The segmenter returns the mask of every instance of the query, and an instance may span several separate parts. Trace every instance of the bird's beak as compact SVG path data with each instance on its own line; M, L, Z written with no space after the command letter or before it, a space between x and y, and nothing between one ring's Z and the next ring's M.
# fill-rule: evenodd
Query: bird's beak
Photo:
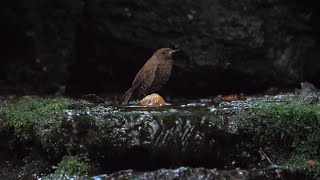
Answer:
M179 50L172 50L171 49L170 54L172 54L176 52L181 51Z

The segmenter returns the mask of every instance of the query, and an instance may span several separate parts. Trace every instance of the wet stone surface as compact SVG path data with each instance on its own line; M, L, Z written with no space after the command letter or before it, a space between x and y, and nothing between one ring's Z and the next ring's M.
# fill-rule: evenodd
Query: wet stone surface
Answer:
M95 174L107 173L106 178L118 177L138 179L163 177L169 179L174 177L191 179L195 176L210 179L214 177L229 177L241 179L256 179L276 176L285 177L314 178L318 177L320 170L318 165L320 133L319 127L320 105L305 101L305 96L318 97L318 92L303 93L298 91L293 93L255 97L247 97L243 100L217 102L212 100L199 100L184 102L174 102L170 105L157 107L146 107L133 105L127 106L112 106L103 104L91 103L87 101L62 98L51 98L25 97L15 101L1 98L1 104L8 104L0 108L0 141L1 149L0 154L3 161L0 165L2 169L0 173L4 178L14 174L25 177L35 174L42 176L52 172L51 177L65 175L72 178L72 175L89 177ZM310 165L306 164L311 160L316 163Z
M175 178L184 179L204 179L202 180L209 179L229 179L233 180L238 179L254 179L277 178L277 172L278 168L271 168L265 171L259 170L248 171L244 170L232 170L220 171L216 169L196 168L185 167L181 167L176 169L160 169L156 171L146 172L136 172L132 170L119 171L108 176L106 179L120 178L141 179L177 179Z

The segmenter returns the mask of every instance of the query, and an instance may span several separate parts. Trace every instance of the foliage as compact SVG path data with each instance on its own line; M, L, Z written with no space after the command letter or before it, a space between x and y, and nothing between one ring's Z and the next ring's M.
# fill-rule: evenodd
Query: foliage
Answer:
M80 176L81 175L87 175L90 171L91 167L89 159L87 157L71 156L65 156L62 161L58 164L57 171L56 169L55 174L63 174Z

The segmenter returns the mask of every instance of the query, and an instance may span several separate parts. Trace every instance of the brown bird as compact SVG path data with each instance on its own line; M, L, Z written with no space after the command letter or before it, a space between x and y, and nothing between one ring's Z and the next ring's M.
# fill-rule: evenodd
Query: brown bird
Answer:
M145 96L150 93L153 93L159 90L162 86L166 84L171 74L172 65L173 61L172 54L179 50L173 50L169 48L163 48L156 51L152 56L144 65L137 74L134 79L131 87L123 96L120 100L119 104L123 105L128 103L132 95L140 96L144 95Z

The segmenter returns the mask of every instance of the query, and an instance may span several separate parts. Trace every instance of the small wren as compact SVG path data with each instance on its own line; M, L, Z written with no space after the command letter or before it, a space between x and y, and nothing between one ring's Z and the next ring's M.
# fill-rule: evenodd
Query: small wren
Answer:
M140 96L145 96L148 94L157 92L162 86L166 84L171 74L171 72L173 61L172 54L180 50L175 50L168 48L163 48L156 51L152 56L144 65L137 74L134 79L131 88L128 90L126 92L120 100L119 104L123 105L128 104L129 100L133 95Z

